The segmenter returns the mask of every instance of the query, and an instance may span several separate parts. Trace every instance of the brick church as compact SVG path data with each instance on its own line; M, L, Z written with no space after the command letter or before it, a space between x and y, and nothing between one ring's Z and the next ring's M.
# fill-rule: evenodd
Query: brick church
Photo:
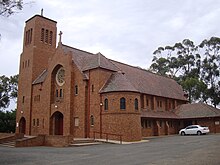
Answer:
M101 138L108 135L110 139L118 139L121 135L122 141L137 141L147 136L158 136L163 135L176 134L180 128L190 124L204 124L210 127L211 132L220 132L220 115L219 110L202 103L194 104L189 104L180 85L170 78L157 75L146 70L109 59L100 53L94 54L69 46L63 44L61 40L62 33L59 34L59 40L57 46L57 22L41 15L36 15L26 21L26 25L24 30L23 51L20 56L19 83L16 124L16 133L22 133L35 136L44 134L50 136L69 136L75 138L90 138L94 136Z

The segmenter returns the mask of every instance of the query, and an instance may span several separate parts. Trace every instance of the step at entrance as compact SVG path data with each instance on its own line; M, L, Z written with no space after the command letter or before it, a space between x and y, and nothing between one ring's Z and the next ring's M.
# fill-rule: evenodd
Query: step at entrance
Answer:
M95 139L83 138L75 138L70 144L69 146L78 147L83 146L87 146L94 145L103 144L101 142L97 142L93 140Z
M0 147L15 147L15 140L11 141L5 142L4 143L0 143Z

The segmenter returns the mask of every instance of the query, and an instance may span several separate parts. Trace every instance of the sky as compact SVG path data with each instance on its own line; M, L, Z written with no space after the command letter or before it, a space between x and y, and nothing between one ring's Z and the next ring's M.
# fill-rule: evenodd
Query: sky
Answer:
M44 16L53 20L57 21L57 31L63 31L62 43L67 45L93 53L101 52L107 58L125 63L133 66L137 66L148 69L153 58L153 52L160 46L174 45L176 42L180 42L184 39L191 39L195 44L199 44L202 40L220 36L220 0L108 0L110 1L99 0L34 0L34 2L25 5L23 10L9 17L4 17L0 16L0 32L1 36L0 45L0 75L6 75L8 76L18 74L19 70L19 60L23 45L23 32L26 20L37 14L40 14L42 7ZM24 0L25 3L32 1L30 0Z

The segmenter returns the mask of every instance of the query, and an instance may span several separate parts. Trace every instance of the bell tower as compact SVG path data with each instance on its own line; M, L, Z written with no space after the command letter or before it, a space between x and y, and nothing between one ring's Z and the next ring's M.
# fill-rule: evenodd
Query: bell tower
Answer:
M19 78L18 87L17 113L16 118L16 133L23 133L31 135L31 124L32 118L31 120L32 104L32 84L35 79L47 68L48 64L48 60L54 55L56 48L56 42L57 28L56 26L57 22L43 16L43 9L40 15L36 15L27 20L25 23L23 43L23 51L20 56Z

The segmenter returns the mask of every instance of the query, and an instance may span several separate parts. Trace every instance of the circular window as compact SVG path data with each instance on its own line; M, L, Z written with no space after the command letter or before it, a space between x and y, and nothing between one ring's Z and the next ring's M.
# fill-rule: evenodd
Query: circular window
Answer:
M59 86L62 86L65 82L64 77L65 79L65 71L63 67L62 67L57 71L56 76L56 81Z

